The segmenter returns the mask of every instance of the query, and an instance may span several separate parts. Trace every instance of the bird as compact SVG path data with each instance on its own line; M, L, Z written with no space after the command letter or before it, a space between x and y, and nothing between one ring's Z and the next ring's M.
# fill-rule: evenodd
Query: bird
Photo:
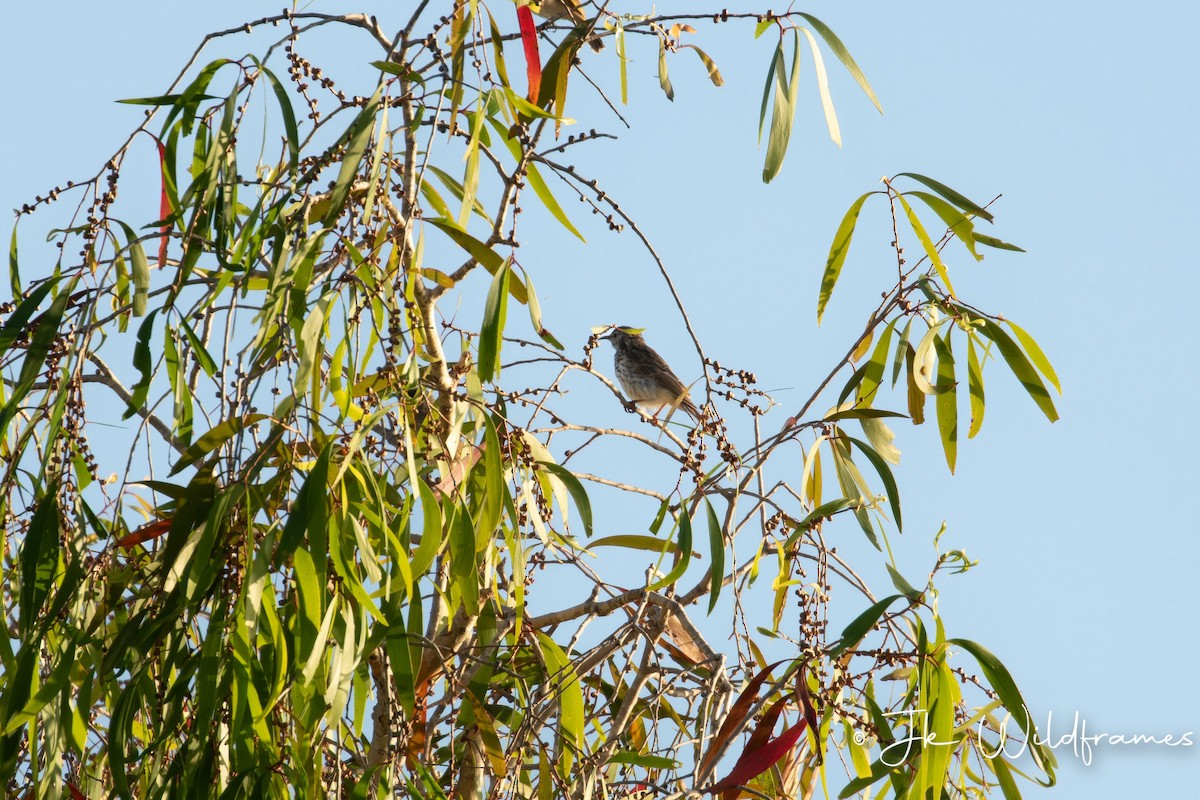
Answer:
M701 413L688 396L688 389L674 373L660 355L646 343L641 333L642 329L625 326L613 326L611 332L599 338L610 341L614 348L614 370L623 390L628 397L631 405L657 409L655 416L665 407L679 407L698 422L702 419Z
M587 17L580 0L541 0L541 2L530 4L536 13L548 20L565 19L574 25L579 26L587 21ZM603 51L604 44L598 36L590 35L586 41L595 52Z

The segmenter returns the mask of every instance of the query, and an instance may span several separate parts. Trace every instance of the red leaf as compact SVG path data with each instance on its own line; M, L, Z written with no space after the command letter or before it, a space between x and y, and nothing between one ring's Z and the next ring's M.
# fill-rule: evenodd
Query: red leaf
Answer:
M796 676L796 693L801 702L804 716L810 728L819 740L819 733L817 733L820 729L818 715L809 693L806 677L806 666L802 665L798 670ZM817 747L817 763L822 765L823 761L822 747Z
M164 534L171 528L172 518L154 520L116 541L117 546L123 549L128 549Z
M699 773L705 775L732 735L749 712L757 696L759 689L774 668L784 661L778 661L764 668L749 682L731 708L716 736L701 761Z
M86 796L77 788L71 783L67 781L67 786L71 794L72 800L86 800Z
M808 724L806 719L801 718L797 723L775 739L767 741L755 749L749 746L741 755L729 775L706 789L707 793L714 793L745 785L779 761L796 743L803 734ZM772 727L779 713L767 714L760 723L760 728L765 726L769 721ZM752 745L759 733L758 728L752 735Z
M534 22L531 10L528 6L518 6L517 14L524 51L527 64L528 98L533 104L538 102L542 74L538 46L536 26Z
M159 151L162 180L161 184L160 219L166 219L171 213L171 206L167 190L167 166L166 162L167 156L164 143L155 137ZM160 229L161 238L158 255L158 268L163 268L166 263L168 243L168 236L171 226L165 223Z

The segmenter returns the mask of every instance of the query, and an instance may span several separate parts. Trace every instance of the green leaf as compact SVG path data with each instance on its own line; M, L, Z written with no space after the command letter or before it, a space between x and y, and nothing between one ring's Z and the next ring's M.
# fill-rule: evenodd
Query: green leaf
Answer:
M895 178L908 177L922 183L962 210L980 217L990 222L993 221L993 217L986 209L970 200L960 193L933 179L917 173L906 172L896 174Z
M536 462L540 468L544 469L560 480L566 487L577 508L584 528L585 536L589 538L593 535L593 517L589 497L577 477L565 467L549 461Z
M506 265L506 260L485 244L472 236L450 219L428 219L427 222L433 225L447 235L490 273L494 276ZM515 276L511 276L509 290L512 297L522 304L527 303L528 299L524 284Z
M537 105L543 108L550 108L552 103L557 114L564 114L569 78L576 56L583 43L580 30L574 29L566 34L557 48L543 66L542 79Z
M199 338L187 322L186 318L180 317L180 326L189 344L193 355L207 376L212 378L216 371L216 364Z
M146 311L150 281L148 260L140 241L130 241L129 247L130 251L134 291L132 303L132 316L136 318L144 315Z
M866 199L877 192L866 192L852 203L840 224L833 240L822 277L817 310L817 319L819 324L845 262L859 216Z
M547 680L558 688L554 695L558 698L559 712L558 726L562 744L559 753L558 764L561 774L568 775L577 753L581 750L584 743L585 717L582 687L578 676L568 656L548 635L539 631L537 635L543 658L550 673Z
M864 368L862 379L856 390L856 398L860 406L870 407L873 403L879 387L882 383L884 370L889 352L891 341L898 318L894 318L887 325L876 343L871 356Z
M786 541L786 547L790 547L796 543L804 533L811 530L824 520L831 518L837 513L851 506L854 501L844 497L823 503L815 508L801 520L789 526L796 530Z
M478 351L480 381L491 382L498 374L503 332L505 327L511 267L506 263L495 275L488 291L480 333Z
M905 212L910 225L921 244L926 254L937 271L951 297L955 297L955 291L949 278L948 271L935 244L911 207L905 199L903 194L897 194L896 196Z
M387 74L403 77L409 80L420 80L420 73L415 72L410 69L406 69L405 66L395 62L377 60L369 62L371 66Z
M460 203L465 205L468 192L461 182L443 170L432 164L426 167L426 171L433 174ZM437 193L428 182L422 181L422 189L440 214L447 219L453 220L454 216ZM478 199L474 197L471 206L476 215L491 225L492 221L483 205ZM467 229L455 220L454 224L463 230Z
M628 83L627 66L629 59L627 58L626 47L625 28L619 17L615 22L615 30L614 34L616 56L618 63L622 105L628 105Z
M618 751L609 759L608 764L627 764L644 767L650 769L677 769L681 766L681 762L665 757L649 755L627 751Z
M842 63L879 112L883 114L883 109L865 75L855 61L846 47L830 28L818 19L807 13L798 12L799 15L810 23Z
M842 410L833 412L822 418L823 421L834 422L847 419L854 419L861 420L891 418L905 418L904 414L892 411L867 407L850 407Z
M410 479L417 485L420 497L423 519L422 535L419 543L412 555L410 564L414 578L422 576L432 565L444 542L443 533L443 516L442 509L431 487L422 479L414 476Z
M9 259L9 265L10 289L14 298L21 296L22 292L19 271L18 246L18 239L17 235L18 225L15 221L10 238ZM51 280L46 283L53 283Z
M843 437L855 445L867 458L875 468L883 484L894 517L897 530L902 531L902 519L898 487L895 481L894 476L886 462L875 450L865 443L852 437L847 436Z
M781 169L787 149L794 120L795 103L799 80L799 40L797 35L794 41L794 47L790 82L784 71L782 41L777 50L777 57L772 61L773 95L773 106L766 154L762 176L764 183L768 183L776 177Z
M1051 422L1057 421L1058 415L1051 397L1040 377L1016 342L998 325L990 320L983 320L979 332L996 344L1004 360L1030 396Z
M906 195L917 197L927 204L943 221L959 240L963 243L977 262L983 259L977 251L975 244L974 224L957 209L939 197L920 191L909 191Z
M632 534L619 534L600 538L588 543L588 548L601 547L616 547L651 552L660 554L667 553L674 555L680 555L680 551L676 542L669 539L661 539L652 536Z
M778 42L769 66L760 108L760 115L758 131L758 139L760 146L767 111L772 95L772 91L778 81L777 72L781 72L781 63L784 57L782 42Z
M692 549L693 535L692 522L685 508L681 508L678 520L677 560L668 574L650 586L650 591L657 591L665 587L673 585L684 575L692 557Z
M534 118L547 119L568 125L575 124L575 120L548 111L532 103L508 87L504 87L504 94L517 113Z
M986 680L1021 729L1029 743L1030 753L1038 765L1053 782L1055 762L1053 754L1044 742L1035 740L1036 729L1031 720L1028 708L1012 676L1000 660L989 650L973 641L959 638L947 639L946 644L962 648L972 655L978 662Z
M976 242L993 248L1025 253L1025 250L1015 245L1003 241L997 238L975 232L974 237Z
M243 431L260 421L268 418L266 414L256 413L244 416L227 419L215 426L206 433L194 444L186 450L169 474L175 475L210 453L215 449Z
M548 330L543 325L540 307L533 282L530 276L525 274L528 294L528 307L532 326L540 338L558 350L564 350L563 344Z
M888 607L897 600L905 597L899 593L879 600L863 612L845 627L837 643L830 649L829 658L836 658L843 653L856 647L872 628L880 621Z
M867 440L884 461L893 465L898 465L901 460L901 450L894 444L895 436L894 432L879 418L864 418L859 421Z
M953 475L956 465L958 430L957 392L951 389L937 395L935 403L940 436L948 468ZM938 356L938 373L938 387L955 386L955 363L951 348L951 338L948 331L944 337L936 337L935 346Z
M721 524L710 501L705 497L705 503L709 531L711 560L709 580L709 597L708 615L712 613L716 606L723 583L725 567L725 538Z
M448 547L452 596L457 598L463 611L470 616L478 615L480 605L480 594L476 540L476 531L466 507L455 508L449 529Z
M989 758L985 756L984 761L995 774L1005 800L1021 800L1021 794L1006 760L998 754L994 757Z
M1050 362L1034 338L1018 325L1010 320L1004 318L1003 322L1011 328L1033 364L1061 396L1062 390L1058 377Z
M724 80L717 66L711 57L707 53L697 46L688 44L682 46L695 51L705 67L709 78L713 85L719 87L724 84Z
M661 87L669 101L673 101L674 97L674 92L673 87L669 78L666 56L665 44L660 38L659 43L658 68L658 76Z
M293 173L297 170L300 150L299 133L294 111L288 92L273 73L267 66L252 55L250 57L270 83L273 93L280 108L288 149L290 169Z
M14 341L27 331L29 320L50 292L58 283L58 277L51 277L40 284L30 292L28 296L21 301L0 330L0 355L8 351Z
M853 515L870 542L878 550L882 550L869 511L870 502L868 495L873 494L865 478L853 461L850 444L845 440L850 437L838 437L831 439L831 454L834 460L835 472L839 485L844 495L854 501L851 507Z
M27 642L33 634L35 620L48 598L53 585L59 559L60 543L60 517L57 482L52 481L46 488L46 494L39 499L25 535L20 544L20 632Z
M328 196L329 207L322 219L322 224L326 227L332 227L345 208L352 184L357 176L359 167L374 129L375 115L379 108L379 97L382 89L381 85L347 129L342 139L345 146L337 179Z
M534 164L530 163L527 167L526 175L530 186L546 208L560 224L583 242L586 243L586 239L575 227L565 213L545 182Z
M974 335L968 337L968 381L971 417L968 432L968 439L973 438L980 430L983 422L985 410L985 397L981 366L974 341Z
M915 588L890 564L886 564L887 570L894 586L897 590L912 602L916 602L921 593Z
M125 104L161 106L176 105L184 98L194 101L221 99L215 96L204 94L190 94L186 92L181 94L170 94L137 98L118 99L114 102Z
M19 375L15 385L11 387L7 402L0 413L0 432L8 433L9 425L16 416L21 403L30 391L41 374L52 345L60 332L59 328L70 299L70 294L75 284L75 279L62 290L45 311L35 320L36 329L29 342Z

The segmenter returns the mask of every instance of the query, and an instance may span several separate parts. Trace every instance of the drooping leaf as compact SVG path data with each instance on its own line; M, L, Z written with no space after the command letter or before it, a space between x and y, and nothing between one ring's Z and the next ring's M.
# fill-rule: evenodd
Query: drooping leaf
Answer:
M542 655L550 672L549 679L557 688L555 695L558 699L559 712L558 727L562 745L559 755L560 774L565 776L569 774L577 752L581 750L584 740L585 716L581 682L568 656L549 636L539 631L537 635Z
M47 310L37 317L33 324L37 328L31 335L16 383L9 389L7 401L0 412L0 432L7 432L9 425L19 412L22 401L33 388L45 365L52 345L60 333L59 329L70 299L70 294L77 281L72 280L51 303ZM4 331L8 331L10 326L6 326Z
M968 336L968 383L971 417L968 432L968 439L973 438L980 430L983 422L985 410L985 397L982 371L973 336Z
M870 631L880 620L885 612L895 601L904 597L900 593L882 599L873 604L846 626L836 644L830 648L829 657L836 658L847 651L855 648Z
M593 515L590 500L580 481L571 471L560 465L549 461L539 461L538 467L547 471L563 483L575 504L584 528L584 535L589 538L593 535Z
M705 497L705 504L710 540L710 555L711 561L709 579L709 599L708 612L710 616L716 606L724 580L725 558L725 538L722 526L710 501Z
M724 80L717 66L711 57L704 51L695 45L687 44L681 46L695 51L707 70L708 76L713 85L718 87L724 85Z
M769 677L773 669L785 662L777 661L764 667L749 680L727 713L717 734L711 741L700 761L697 776L708 775L753 707L758 697L758 693L762 685Z
M939 432L947 465L951 473L955 472L958 437L957 393L954 389L955 383L955 362L951 348L951 338L948 331L945 336L936 337L936 349L938 357L937 378L939 387L953 387L938 395L935 402Z
M667 553L674 555L680 555L679 545L671 539L660 539L656 537L637 534L617 534L597 539L588 543L588 548L603 547L617 547L656 553L660 554Z
M975 242L994 248L1017 252L1027 252L1020 247L1001 240L995 237L975 232L974 235Z
M973 202L957 191L931 178L920 174L909 172L896 174L895 178L909 177L925 185L962 210L980 217L990 222L993 221L993 217L988 211L978 204Z
M874 466L884 486L894 518L897 530L902 531L902 521L898 487L892 473L885 460L872 448L866 444L852 437L845 437L860 450Z
M983 260L977 249L973 223L956 208L939 197L922 191L911 191L906 193L910 197L914 196L919 198L934 211L954 234L966 247L976 261Z
M379 108L381 86L375 92L347 129L343 137L344 146L338 176L328 196L328 209L322 217L322 224L327 227L332 227L345 208L350 192L374 129L376 114Z
M839 148L842 144L840 128L828 84L828 79L820 49L811 33L808 29L800 28L801 32L805 35L809 43L814 62L817 84L828 131L832 140Z
M979 332L995 343L1006 363L1034 401L1051 422L1057 421L1058 415L1051 397L1043 382L1023 351L999 325L990 320L983 320Z
M798 34L794 39L792 64L790 80L784 72L784 60L782 42L777 49L776 56L772 62L772 72L769 78L768 86L773 96L771 123L768 135L767 151L762 174L764 184L768 183L778 175L787 151L795 114L795 104L799 83L800 46Z
M865 75L854 60L849 51L831 29L818 19L809 14L802 12L797 12L799 16L807 20L824 40L871 101L878 111L882 114L883 109Z
M671 570L663 577L651 585L650 591L657 591L665 587L674 585L685 573L692 557L693 535L692 522L686 508L681 508L678 519L677 559Z
M765 742L755 749L747 748L738 759L730 773L724 778L707 788L708 793L724 792L746 784L778 762L796 743L803 734L807 726L807 720L802 717L798 722L775 738ZM764 726L767 721L774 722L772 717L768 716L763 721Z
M663 91L669 101L673 101L674 97L674 92L672 84L669 77L666 55L665 43L660 38L659 43L658 68L658 78Z
M536 26L533 19L531 9L527 6L519 6L516 11L526 63L527 84L528 90L527 96L532 102L537 102L541 91L542 72L538 44Z
M452 220L446 219L430 219L426 221L443 232L456 243L491 274L495 276L506 263L506 260L484 243L473 237ZM528 300L524 284L515 276L509 276L509 291L512 297L524 305Z
M268 418L266 414L254 413L239 417L234 417L224 420L204 434L198 441L187 449L172 469L169 475L175 475L193 464L248 428L261 421Z
M1034 338L1018 325L1005 317L1003 321L1014 333L1027 354L1031 362L1056 390L1061 396L1062 390L1058 377L1049 360Z
M23 637L31 637L38 614L48 599L52 588L60 554L60 519L57 482L51 482L46 488L46 493L38 501L20 545L20 590L19 629Z
M953 286L949 278L948 271L935 244L911 206L905 199L904 194L897 194L896 197L899 201L905 213L907 220L922 246L927 256L945 285L946 289L952 297L956 296Z
M1029 743L1029 750L1035 761L1052 782L1056 763L1053 753L1044 741L1034 739L1036 731L1027 706L1011 674L1000 660L988 649L971 640L956 638L946 640L947 645L960 647L969 653L976 659L987 682L1021 729Z
M506 318L511 268L507 263L496 272L486 298L479 340L479 371L480 381L491 382L499 372L499 359Z
M819 324L845 262L861 210L868 197L878 192L866 192L853 202L844 216L834 237L822 276L817 309L817 320Z

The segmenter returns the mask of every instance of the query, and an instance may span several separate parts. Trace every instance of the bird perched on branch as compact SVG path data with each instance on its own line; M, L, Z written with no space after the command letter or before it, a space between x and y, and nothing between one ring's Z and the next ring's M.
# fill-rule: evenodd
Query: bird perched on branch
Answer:
M600 338L610 341L614 348L614 370L623 390L631 403L646 408L657 409L655 416L665 407L681 409L697 421L701 421L701 413L688 396L688 389L674 373L658 353L647 344L641 334L642 329L625 326L614 326L610 333Z
M551 21L563 19L577 26L587 22L587 16L582 7L580 0L541 0L541 2L530 2L531 9L540 16ZM598 36L591 35L585 41L596 52L603 50L604 44Z

